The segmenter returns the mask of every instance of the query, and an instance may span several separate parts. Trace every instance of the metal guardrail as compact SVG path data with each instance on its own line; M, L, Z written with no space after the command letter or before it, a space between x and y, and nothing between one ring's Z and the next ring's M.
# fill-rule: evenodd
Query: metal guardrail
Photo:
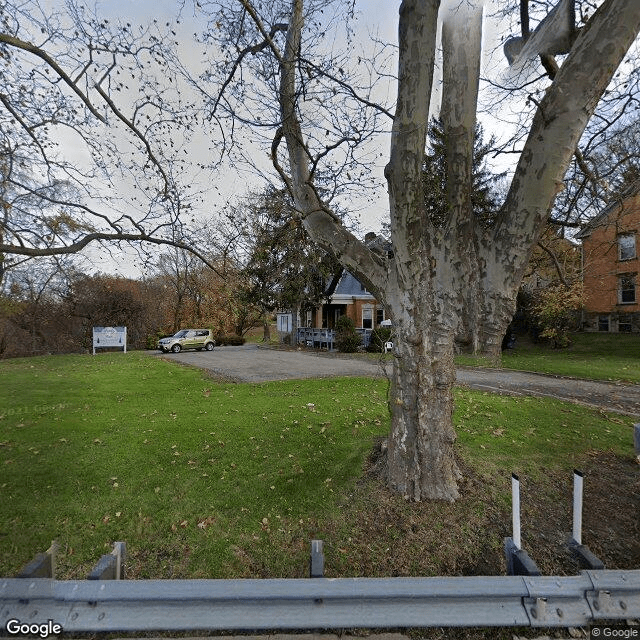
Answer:
M582 472L574 471L574 530L567 547L587 569L574 577L541 576L537 566L520 545L520 500L518 476L512 475L513 536L505 539L505 553L510 576L489 576L408 578L324 578L324 552L322 540L312 540L309 567L310 579L176 580L123 581L126 544L116 541L112 552L101 557L85 581L55 581L55 543L44 553L40 553L14 578L0 578L0 625L14 636L18 629L45 637L53 633L225 630L263 631L267 630L365 628L372 629L422 627L575 627L603 621L640 619L640 570L608 570L582 543Z
M46 578L26 579L0 579L0 625L6 626L9 620L40 622L50 620L62 626L63 632L94 632L176 630L238 630L424 627L501 626L546 627L584 626L599 620L640 618L640 571L583 571L572 577L481 576L477 577L302 579L226 580L61 581Z

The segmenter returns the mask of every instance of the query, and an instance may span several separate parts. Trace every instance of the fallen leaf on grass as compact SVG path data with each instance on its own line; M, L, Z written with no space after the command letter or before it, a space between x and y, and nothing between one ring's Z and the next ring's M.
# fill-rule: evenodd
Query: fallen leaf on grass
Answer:
M208 517L198 520L197 527L203 530L207 528L209 526L215 523L215 518L211 516L208 516Z

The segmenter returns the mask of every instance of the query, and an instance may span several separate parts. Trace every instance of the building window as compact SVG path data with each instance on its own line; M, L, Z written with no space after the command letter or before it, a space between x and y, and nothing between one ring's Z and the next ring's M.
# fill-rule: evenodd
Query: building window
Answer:
M598 318L598 331L603 332L609 332L610 320L608 315L600 315Z
M362 312L362 328L371 329L372 327L373 309L370 307L363 307Z
M635 234L624 234L618 236L618 248L619 260L622 261L628 260L636 258L636 253Z
M377 308L376 311L376 325L380 325L383 321L385 319L384 316L384 309L382 308Z
M635 274L627 274L619 276L619 304L628 304L636 302L636 293Z
M620 314L618 321L618 332L626 332L630 333L632 331L632 327L631 316L628 314Z

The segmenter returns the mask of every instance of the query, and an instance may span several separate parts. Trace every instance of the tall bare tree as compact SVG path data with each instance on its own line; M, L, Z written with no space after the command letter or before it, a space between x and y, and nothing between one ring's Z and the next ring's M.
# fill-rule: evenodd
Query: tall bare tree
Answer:
M568 54L556 71L536 109L505 200L488 229L473 216L470 196L481 49L482 9L471 2L451 3L441 9L437 0L404 0L400 6L397 93L389 159L385 172L388 186L393 256L380 256L346 230L318 190L318 167L332 149L348 144L356 135L338 137L327 127L325 144L317 143L319 116L308 107L331 80L337 95L345 86L339 68L311 60L313 52L306 48L312 35L324 27L317 11L327 3L295 0L266 15L250 0L238 0L243 7L234 14L228 4L222 14L235 29L236 66L250 50L259 59L253 70L273 92L280 110L271 153L276 168L291 193L299 215L312 239L332 251L387 307L395 325L396 341L391 406L392 420L388 451L388 483L411 501L432 498L452 500L458 496L453 424L454 338L459 335L476 352L495 358L514 309L515 297L530 254L543 231L555 197L585 126L640 29L640 5L622 0L605 0L570 42ZM438 18L442 19L443 81L440 113L447 142L447 218L441 222L431 220L425 210L422 169L435 68ZM372 102L351 88L363 111ZM537 52L549 58L559 51L546 47ZM286 154L279 147L285 141Z

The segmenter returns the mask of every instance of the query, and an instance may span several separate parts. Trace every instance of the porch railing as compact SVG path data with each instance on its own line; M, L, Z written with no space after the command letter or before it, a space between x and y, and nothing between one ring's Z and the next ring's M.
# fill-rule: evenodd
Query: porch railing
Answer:
M309 347L322 349L335 350L335 330L323 328L309 328L301 327L297 329L296 343L305 345ZM373 330L364 328L356 328L356 332L361 336L363 347L369 346Z

